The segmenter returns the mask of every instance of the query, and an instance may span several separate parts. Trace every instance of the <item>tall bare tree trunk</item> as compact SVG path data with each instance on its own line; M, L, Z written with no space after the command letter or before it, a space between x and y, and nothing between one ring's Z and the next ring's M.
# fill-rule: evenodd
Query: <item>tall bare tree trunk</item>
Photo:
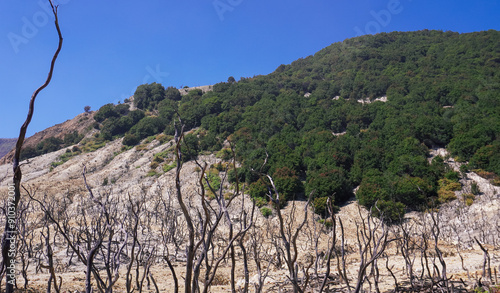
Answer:
M48 76L44 84L37 89L33 94L30 101L28 114L24 123L21 127L15 149L15 154L13 160L13 170L14 174L13 179L13 183L15 188L13 197L11 196L8 197L5 228L2 240L2 245L3 267L6 271L6 293L14 293L15 280L16 228L17 207L21 196L20 192L22 175L21 169L19 165L21 151L24 141L28 125L30 124L34 110L34 103L36 98L40 91L44 89L50 83L54 68L55 62L62 47L63 38L59 27L57 10L59 6L54 6L51 0L49 0L55 19L55 24L58 34L59 40L58 47L53 56Z

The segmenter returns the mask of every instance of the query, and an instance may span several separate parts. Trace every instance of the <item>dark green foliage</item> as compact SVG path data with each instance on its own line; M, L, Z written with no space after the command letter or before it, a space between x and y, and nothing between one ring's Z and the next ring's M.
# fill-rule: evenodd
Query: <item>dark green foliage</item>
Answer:
M155 83L145 84L138 86L134 94L134 104L138 109L149 110L156 108L159 102L166 98L166 93L165 89L161 84Z
M36 148L38 153L40 154L44 154L55 151L60 150L63 145L63 140L54 137L50 137L46 139L37 144Z
M82 140L84 136L79 134L78 133L77 131L73 131L73 132L68 134L64 136L64 140L63 141L65 146L68 146L73 145L78 143Z
M108 118L114 117L118 117L121 115L115 110L115 106L112 104L106 104L100 108L94 116L94 118L97 122L101 123Z
M129 133L127 134L126 134L122 142L123 145L128 146L133 146L137 145L140 141L139 137L138 136L134 134Z
M161 133L165 128L166 124L164 120L159 117L155 117L149 116L142 119L130 129L130 132L136 135L139 139L143 139L150 136Z
M458 182L460 178L460 173L455 171L448 171L444 176L445 178L451 181Z
M330 197L334 199L334 203L338 203L347 200L352 194L352 187L348 179L347 174L344 169L338 167L336 168L328 169L326 168L316 171L309 172L308 177L306 188L306 193L309 194L314 190L313 197Z
M470 169L478 168L500 175L500 88L497 83L500 78L500 32L492 31L464 34L426 30L415 32L398 32L364 36L333 44L311 56L280 66L270 75L244 78L237 82L233 79L214 85L211 93L194 90L183 96L174 88L153 83L139 86L134 96L136 107L147 111L148 117L141 111L130 111L123 105L104 105L95 116L103 136L109 139L126 133L124 144L133 145L143 138L163 132L174 134L173 121L178 121L178 113L185 126L185 132L200 126L197 135L187 134L182 148L184 161L194 158L201 150L218 151L226 139L231 142L242 165L238 172L240 181L248 183L250 196L260 205L268 203L268 186L259 179L258 172L272 175L282 201L311 193L318 212L325 213L325 198L329 197L337 204L351 197L353 186L361 185L356 195L361 204L371 208L374 213L382 213L395 222L405 210L418 208L437 198L443 202L453 197L453 192L439 185L457 174L448 173L442 157L436 157L429 164L428 153L430 148L447 147L458 160L470 161ZM373 101L387 95L387 102ZM229 172L233 183L236 175ZM357 100L369 101L373 103L361 103ZM226 153L225 159L233 158Z
M304 191L304 187L302 183L299 179L294 170L287 167L282 167L277 169L274 173L273 178L275 185L279 193L286 198L291 199L296 198L296 195Z
M165 92L165 97L170 100L175 101L177 101L181 100L182 97L178 89L173 87L168 87Z
M266 218L270 217L272 214L272 209L271 209L267 207L262 207L260 210L263 216Z
M267 199L268 191L269 190L267 185L261 180L258 180L258 181L251 183L248 189L248 192L249 194L254 200L258 198L262 198Z
M188 134L184 136L184 144L181 145L182 158L183 162L185 162L193 159L196 158L199 153L200 149L199 144L199 140L197 136L193 134Z
M30 158L34 157L39 155L36 149L36 148L27 146L29 147L23 147L20 157L20 159L21 161Z
M479 187L477 183L475 182L474 181L471 185L471 193L474 195L479 195L481 192Z
M475 153L471 159L469 164L472 169L483 169L486 171L493 172L498 175L500 174L500 140L496 140L493 145L487 145L482 147Z
M404 203L381 200L376 202L376 206L372 207L371 211L374 216L378 217L382 217L385 221L390 223L399 222L404 216L405 211L405 207Z
M129 113L130 105L126 104L119 104L115 106L114 110L121 116L127 115Z

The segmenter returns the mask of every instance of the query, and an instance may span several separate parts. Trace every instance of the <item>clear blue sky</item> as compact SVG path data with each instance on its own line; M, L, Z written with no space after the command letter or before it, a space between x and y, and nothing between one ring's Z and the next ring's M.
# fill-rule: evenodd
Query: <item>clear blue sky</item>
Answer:
M493 29L500 30L500 1L484 0L471 1L383 0L379 1L357 0L286 0L267 1L259 0L185 0L181 1L153 0L136 1L54 0L59 6L60 25L64 36L64 45L56 66L52 82L38 97L33 120L28 130L28 136L83 112L84 106L89 105L94 110L107 103L116 103L132 95L136 87L143 83L159 82L166 86L192 86L212 84L226 80L230 76L238 78L271 73L281 64L288 64L299 58L308 56L333 43L362 34L396 31L408 31L431 29L469 32ZM3 0L0 12L0 138L16 138L21 125L26 117L29 99L33 91L45 80L52 55L57 45L57 37L52 17L43 6L48 0Z

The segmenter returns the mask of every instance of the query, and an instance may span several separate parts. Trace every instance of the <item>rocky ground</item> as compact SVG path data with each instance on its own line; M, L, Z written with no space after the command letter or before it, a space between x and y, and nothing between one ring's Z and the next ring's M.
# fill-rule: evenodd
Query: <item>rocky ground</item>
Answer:
M88 184L99 198L116 195L119 203L127 201L127 195L136 196L174 198L175 169L163 173L161 165L152 172L150 165L157 153L167 153L164 164L172 164L173 141L160 142L156 139L135 148L123 150L121 140L116 140L93 152L79 154L59 166L52 167L67 150L67 148L22 162L23 184L30 190L37 190L36 197L68 202L67 210L77 215L82 201L90 197L84 184L82 173L85 167ZM457 288L461 286L470 291L483 274L484 253L479 246L479 242L488 250L491 268L500 271L500 189L474 173L467 173L462 182L464 190L457 192L457 200L444 205L435 216L439 223L440 233L437 244L444 257L448 276ZM411 268L417 279L422 275L427 275L427 266L442 268L437 258L432 231L432 220L431 215L413 212L407 215L405 223L399 226L388 227L388 239L393 240L378 260L380 291L392 291L395 287L395 280L387 267L391 269L400 287L411 287L408 278L408 264L401 254L401 228L409 234ZM282 211L284 218L289 220L292 232L304 218L304 209L309 209L308 218L298 238L298 252L297 267L305 269L317 255L325 255L334 235L319 222L305 202L299 201L289 203ZM340 208L337 218L336 235L336 252L340 251L342 234L339 219L343 222L346 272L351 284L355 284L361 261L359 250L359 232L363 230L363 218L367 224L368 213L353 200ZM84 290L85 266L75 261L69 267L64 240L55 246L56 274L63 279L62 292L80 292ZM199 189L200 166L188 161L183 167L181 175L182 193L194 216L200 208ZM254 222L255 227L245 240L248 246L251 242L251 235L257 235L271 256L277 255L272 248L279 231L276 212L267 220L257 210ZM272 264L266 279L264 292L286 292L290 287L286 265L270 258ZM172 274L165 263L159 259L150 267L160 292L171 292L173 283ZM33 264L29 270L29 287L41 292L46 290L49 277L47 270L37 271ZM230 292L229 263L225 259L210 292ZM12 177L11 165L0 165L0 193L5 199L8 184ZM325 271L325 256L313 264L309 270L312 282L320 282ZM466 205L460 195L467 191L473 181L479 185L481 192L470 206ZM249 198L241 196L234 201L230 212L236 220L244 199L246 212L250 211ZM345 288L345 284L340 281L337 259L333 258L331 287ZM236 282L240 287L244 285L241 250L237 250ZM178 257L174 264L178 276L182 276L185 268L181 250L175 253ZM117 292L125 292L125 263L119 271L121 276L115 286ZM251 291L258 278L254 261L249 259ZM211 154L200 156L200 161L212 165L222 160ZM420 247L425 244L430 245L426 251L429 264L425 264ZM447 157L445 150L433 150L433 154ZM227 233L227 225L222 223L220 235ZM448 157L449 164L455 168L459 168L458 164ZM155 292L154 285L150 283L147 292ZM366 290L376 290L365 282ZM31 259L33 263L46 261ZM20 286L24 278L18 276ZM174 207L178 208L176 201L172 200ZM460 278L466 283L467 287L463 285ZM377 225L377 221L373 220L372 224Z

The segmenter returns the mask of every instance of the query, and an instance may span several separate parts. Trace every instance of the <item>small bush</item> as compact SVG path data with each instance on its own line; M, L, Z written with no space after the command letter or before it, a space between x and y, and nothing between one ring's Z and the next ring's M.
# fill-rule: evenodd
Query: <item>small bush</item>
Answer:
M260 208L266 205L269 202L265 199L267 198L260 197L256 197L254 198L253 198L255 205Z
M262 214L265 218L267 218L272 215L272 209L271 209L267 207L262 207L260 210Z
M175 168L176 167L176 163L174 162L171 164L167 164L163 165L163 171L166 173L171 170Z
M233 193L227 192L228 193L224 193L224 199L227 200L231 199L234 195Z
M163 157L159 155L155 155L153 159L153 161L157 163L161 163L164 162L164 158Z
M150 170L146 175L146 176L151 177L158 175L158 173L154 170Z
M475 182L474 181L471 185L471 192L473 195L477 195L481 193L480 189L477 183Z
M169 137L166 135L162 133L163 134L159 134L156 136L156 140L157 140L161 143L159 144L163 144L169 140Z
M318 197L313 200L313 208L315 213L320 215L325 217L328 212L328 207L327 205L328 197Z
M443 189L440 189L438 192L438 201L441 203L445 203L456 199L456 195L455 195L454 191L447 190Z
M399 221L403 218L405 211L405 206L403 203L390 201L378 200L376 206L372 208L372 215L379 217L383 216L383 219L387 222L393 223Z
M475 195L470 193L466 193L468 194L463 194L463 197L464 201L467 206L471 206L473 202L475 199Z
M140 141L140 139L134 134L132 134L128 133L130 134L126 134L122 142L123 145L128 146L133 146L137 145Z
M150 163L150 167L153 171L154 170L159 166L159 163L155 161L154 161Z
M108 184L108 178L107 177L105 178L104 179L102 183L102 186L107 186Z
M321 219L318 221L319 223L324 225L327 228L331 228L333 225L333 220L332 222L331 218L327 218L329 219Z
M221 150L216 154L217 158L221 158L223 160L227 161L231 159L232 157L232 151L230 149L226 148L225 148Z
M451 171L450 171L445 174L445 178L451 181L458 182L460 178L460 176L459 172Z
M461 190L462 187L460 183L458 182L452 181L446 178L445 179L441 179L438 181L440 189L446 190L449 191L457 191Z

